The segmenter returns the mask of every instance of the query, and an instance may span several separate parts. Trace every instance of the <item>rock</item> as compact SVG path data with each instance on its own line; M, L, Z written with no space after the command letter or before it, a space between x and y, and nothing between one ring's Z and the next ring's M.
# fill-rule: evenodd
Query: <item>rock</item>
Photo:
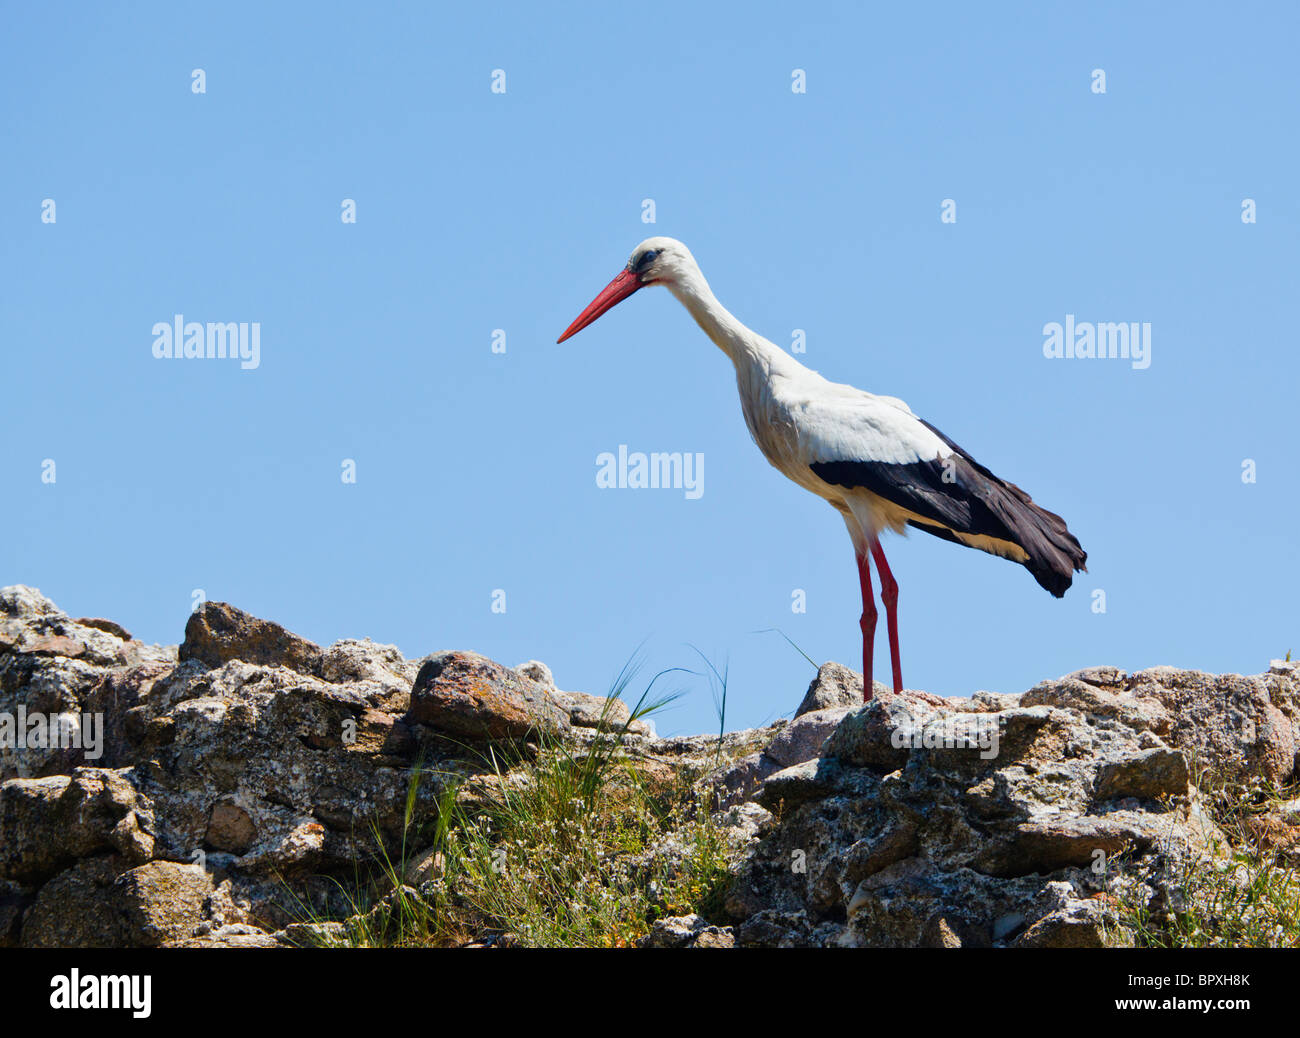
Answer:
M52 601L46 598L36 589L23 585L13 585L0 589L0 612L9 617L20 619L55 617L63 617L67 616Z
M510 670L473 653L445 652L407 661L394 646L347 638L325 649L229 606L211 602L190 619L182 649L142 645L109 619L72 619L32 588L0 588L0 716L99 714L104 719L101 756L90 761L87 747L0 746L0 947L273 947L352 944L390 932L401 899L427 904L456 890L436 833L440 800L454 782L463 805L527 778L526 766L498 774L482 759L486 743L547 738L577 759L611 743L595 726L604 711L621 723L630 715L626 703L556 689L550 670L536 660ZM1180 877L1230 854L1229 836L1209 822L1194 780L1277 789L1294 775L1300 718L1300 664L1273 660L1267 673L1245 678L1160 667L1128 674L1114 667L1087 668L1018 693L980 692L956 701L913 690L863 703L857 674L835 663L821 667L795 720L723 735L658 738L640 721L619 736L619 752L644 788L687 812L624 862L632 876L663 876L688 866L703 821L733 874L720 896L726 917L681 916L659 920L641 944L656 947L802 946L1099 947L1134 943L1119 919L1117 893L1156 912L1181 902ZM1287 866L1300 865L1300 801L1278 800L1247 818L1255 842ZM402 886L361 917L348 894L361 871L388 891L382 858L403 862ZM476 933L469 944L504 947L520 938Z
M756 803L744 803L732 806L718 813L715 817L716 823L734 831L747 841L752 842L768 831L774 822L774 815Z
M1134 673L1126 680L1127 694L1138 700L1154 701L1164 708L1171 720L1166 741L1223 779L1243 783L1256 774L1271 784L1283 784L1296 768L1298 707L1300 698L1295 680L1284 681L1285 675L1238 676L1211 674L1160 666Z
M585 728L626 729L629 733L655 737L654 722L646 718L631 720L631 708L618 697L603 697L580 692L563 691L557 688L551 671L547 665L539 661L532 660L513 668L516 673L545 687L559 707L568 714L570 722L574 727Z
M274 623L259 619L229 604L220 602L205 602L192 613L186 625L185 638L179 649L180 661L195 660L212 669L235 659L251 664L282 665L303 674L316 674L320 668L322 653L320 647Z
M0 695L20 692L23 676L42 672L55 676L63 672L83 673L94 668L131 666L145 662L174 661L174 650L135 642L119 624L96 618L72 619L33 589L18 585L0 590Z
M839 663L827 662L820 667L795 714L796 718L806 713L841 707L855 707L863 704L863 683L861 674ZM891 690L879 681L873 683L874 695L889 694Z
M545 663L535 660L531 660L514 668L520 674L535 681L552 690L557 689L551 670Z
M257 828L248 811L234 801L219 801L212 807L204 840L209 847L239 855L246 853L253 845L257 837Z
M286 946L278 937L248 924L230 924L206 931L201 923L199 934L193 937L171 941L168 947L193 948L278 948Z
M864 705L860 703L851 712L847 713L827 740L824 751L825 756L839 758L846 764L870 767L889 772L905 764L911 752L906 742L937 714L932 705L905 692L902 696L890 694L878 697Z
M133 641L132 635L121 625L109 619L97 618L79 618L73 622L80 626L93 628L110 634L124 641Z
M628 723L631 717L631 709L621 699L601 697L578 692L566 692L552 688L549 695L567 714L572 725L578 727L611 729L618 730Z
M1132 946L1132 934L1119 924L1115 908L1115 899L1103 891L1083 897L1070 882L1049 882L1044 889L1046 914L1018 934L1009 934L1015 947L1036 948L1091 948Z
M41 881L79 859L113 850L136 862L148 860L154 849L152 808L120 772L80 768L71 776L52 776L40 779L14 779L0 784L0 878L29 883Z
M1045 705L1078 711L1088 717L1110 718L1136 731L1150 731L1162 736L1167 735L1171 728L1172 719L1167 709L1157 700L1139 698L1129 694L1117 686L1104 687L1074 676L1039 683L1020 697L1019 705L1027 707ZM1107 671L1111 668L1093 668Z
M129 862L112 855L88 858L44 883L24 921L21 942L24 947L92 948L97 947L148 947L182 945L199 935L210 935L215 922L218 929L230 922L242 923L241 912L229 898L228 885L215 886L210 875L195 866L157 860L134 868L124 868Z
M443 853L435 848L429 848L424 851L413 854L407 862L404 877L407 883L418 889L424 884L442 876L445 868L445 861Z
M113 885L121 921L137 946L162 946L184 941L194 936L204 918L204 905L215 894L211 875L197 866L166 861L154 861L130 870L117 877Z
M807 802L822 799L840 790L845 775L844 770L834 758L826 759L814 758L776 772L766 779L759 795L759 803L770 810L786 810Z
M332 921L315 923L294 923L277 932L274 936L279 946L307 948L331 947L336 948L349 946L349 928L345 922Z
M1062 680L1077 680L1091 685L1116 691L1122 689L1126 678L1125 672L1119 668L1112 666L1093 666L1072 673Z
M1112 859L1126 853L1145 854L1161 836L1165 820L1145 812L1121 811L1101 816L1058 814L1022 821L1001 840L990 841L972 857L971 864L977 870L990 876L1007 877L1052 873L1069 867L1086 868L1098 860Z
M25 948L72 948L127 947L134 945L133 936L124 924L113 896L113 884L123 863L108 855L107 857L89 857L43 884L24 920L19 943Z
M1114 936L1108 934L1107 915L1099 902L1079 901L1070 908L1058 910L1045 915L1026 930L1015 943L1015 947L1036 948L1098 948L1132 943L1126 934L1117 930Z
M662 948L681 947L694 937L697 931L706 925L706 921L697 914L681 917L670 917L657 920L652 926L651 933L639 941L639 946L645 948Z
M783 728L773 739L765 751L766 755L783 768L818 757L826 740L837 728L851 707L841 706L802 713L789 725Z
M545 687L533 680L474 653L450 652L429 659L420 669L413 689L408 717L411 722L426 725L445 735L473 742L522 739L537 731L559 734L571 728L569 717L552 698Z
M759 791L767 778L781 769L781 765L763 752L756 752L737 760L711 777L710 785L715 795L715 807L723 808L749 800Z
M1189 792L1190 775L1186 759L1182 751L1159 747L1144 750L1118 760L1104 764L1098 769L1096 783L1096 798L1100 800L1128 797L1156 798L1163 795L1184 796Z
M947 919L941 916L935 916L928 922L922 935L921 946L928 948L959 948L963 946L962 938L955 932ZM1003 919L1008 921L1021 918L1014 915Z
M0 590L0 598L6 603L0 611L0 780L67 774L78 766L117 767L124 744L124 714L140 683L175 666L174 651L131 641L72 620L33 590L19 587ZM37 720L36 730L44 732L57 723L58 739L36 738L30 723ZM19 739L18 726L28 735Z
M20 885L9 881L0 881L0 948L17 947L24 914L27 907L28 899Z
M658 920L653 924L650 934L640 940L637 947L645 948L729 948L735 946L735 941L730 927L722 928L710 925L699 914L680 917L671 917Z
M1221 835L1196 807L1185 755L1156 734L1169 712L1124 688L1117 691L1073 677L1046 684L1021 697L981 697L955 702L913 693L886 696L847 711L826 742L820 756L769 775L757 799L778 816L740 867L725 902L739 944L753 946L976 947L1016 943L1034 947L1091 946L1123 940L1104 904L1089 895L1156 851L1174 861L1207 854ZM1082 892L1065 898L1061 885L1081 884ZM1113 675L1096 674L1097 682L1116 680Z
M32 655L62 657L72 659L84 656L88 653L88 647L85 643L74 638L63 635L51 635L33 639L24 646L24 651Z
M735 948L734 934L731 927L707 926L696 933L693 941L686 946L693 948Z
M418 665L413 661L406 661L396 646L375 643L370 640L344 639L332 645L321 653L318 674L325 681L336 684L361 683L388 694L382 698L382 705L396 711L405 711L409 704L409 693L418 671Z
M811 942L812 927L805 912L780 912L769 908L754 913L734 928L735 942L739 947L767 947L784 948L807 947Z

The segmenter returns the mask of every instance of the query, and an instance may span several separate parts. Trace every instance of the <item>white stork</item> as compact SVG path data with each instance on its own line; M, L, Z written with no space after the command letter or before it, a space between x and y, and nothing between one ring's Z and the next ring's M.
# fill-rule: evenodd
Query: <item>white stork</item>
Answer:
M902 692L897 616L897 586L878 539L886 529L900 534L909 526L1025 565L1040 585L1059 598L1071 586L1074 571L1085 571L1086 554L1061 517L1038 507L1022 489L1000 479L900 400L829 381L741 323L718 302L686 245L670 237L651 237L637 246L626 266L557 339L561 343L644 286L663 283L735 366L743 413L751 435L769 462L794 482L825 499L842 514L855 548L863 605L862 617L864 701L871 699L873 643L877 617L870 576L870 558L879 568L889 639L894 693Z

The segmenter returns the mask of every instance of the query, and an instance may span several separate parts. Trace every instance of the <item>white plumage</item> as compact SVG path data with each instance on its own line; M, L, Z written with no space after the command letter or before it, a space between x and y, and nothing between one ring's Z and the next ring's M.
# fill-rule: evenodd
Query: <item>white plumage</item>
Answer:
M842 514L855 547L863 595L864 699L871 696L871 659L876 613L871 593L869 559L874 557L880 570L889 629L895 692L901 691L901 668L897 646L896 587L878 540L883 531L903 532L907 525L1026 565L1041 585L1059 597L1070 584L1073 571L1083 569L1087 557L1060 517L1038 507L1018 488L997 478L899 400L829 381L741 323L717 300L687 247L673 238L652 237L638 245L627 265L560 337L561 342L642 287L663 283L734 364L744 418L754 440L769 462L794 482L825 499Z

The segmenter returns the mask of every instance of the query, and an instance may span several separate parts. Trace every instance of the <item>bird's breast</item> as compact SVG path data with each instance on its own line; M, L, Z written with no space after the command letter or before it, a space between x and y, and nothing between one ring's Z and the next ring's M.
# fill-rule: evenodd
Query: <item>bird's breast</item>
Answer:
M740 388L743 415L752 438L769 463L787 477L801 486L829 500L839 496L834 489L818 478L810 469L802 446L799 422L793 408L775 395L766 383L748 387L741 381Z

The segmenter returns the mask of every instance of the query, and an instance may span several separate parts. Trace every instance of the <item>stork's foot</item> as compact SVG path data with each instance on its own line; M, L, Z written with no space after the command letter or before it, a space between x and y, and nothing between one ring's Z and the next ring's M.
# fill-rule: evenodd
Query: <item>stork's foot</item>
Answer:
M864 680L863 703L870 702L874 696L874 680L866 676L866 672L864 672ZM904 691L900 684L896 684L893 688L893 694L900 694Z

